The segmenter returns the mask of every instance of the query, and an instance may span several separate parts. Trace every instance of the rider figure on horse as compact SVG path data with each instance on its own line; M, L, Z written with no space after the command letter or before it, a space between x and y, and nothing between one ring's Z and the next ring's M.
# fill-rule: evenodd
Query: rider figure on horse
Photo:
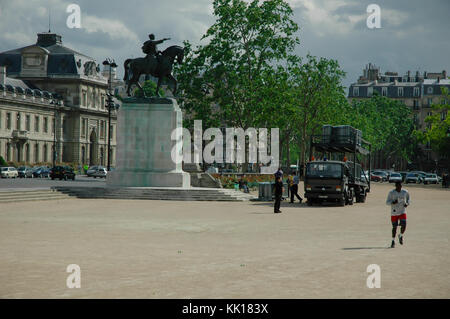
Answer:
M154 34L150 34L149 36L150 40L148 40L143 44L142 49L143 53L147 54L147 57L154 56L157 60L159 64L160 62L161 51L157 51L157 45L162 43L167 40L170 40L170 38L166 38L159 40L155 40L155 38Z

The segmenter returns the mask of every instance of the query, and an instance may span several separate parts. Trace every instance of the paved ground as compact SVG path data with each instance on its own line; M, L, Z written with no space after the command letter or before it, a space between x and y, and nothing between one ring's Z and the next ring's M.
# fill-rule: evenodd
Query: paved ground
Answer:
M404 246L388 249L390 241L389 207L384 204L385 198L392 185L376 184L366 203L343 207L309 207L305 205L282 203L282 214L273 214L272 204L256 202L235 203L104 200L88 200L70 199L58 201L0 204L0 298L119 298L395 298L450 298L450 250L449 244L450 222L450 191L435 187L431 188L408 186L413 201L408 211L408 227ZM77 263L81 268L81 289L66 288L66 266ZM381 289L369 289L366 285L368 264L378 264L381 268Z

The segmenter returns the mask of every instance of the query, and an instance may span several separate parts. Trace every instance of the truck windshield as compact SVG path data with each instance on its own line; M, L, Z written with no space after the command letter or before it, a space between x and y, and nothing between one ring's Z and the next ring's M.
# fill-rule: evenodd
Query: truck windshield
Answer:
M309 163L307 166L307 173L306 173L308 177L331 178L340 178L342 175L342 167L340 164L330 163Z

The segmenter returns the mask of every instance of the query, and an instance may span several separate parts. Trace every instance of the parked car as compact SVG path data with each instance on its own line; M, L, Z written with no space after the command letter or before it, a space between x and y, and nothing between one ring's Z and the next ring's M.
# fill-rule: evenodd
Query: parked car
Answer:
M424 181L422 182L425 184L438 184L439 182L438 176L435 174L427 174L425 177Z
M424 182L425 176L426 178L427 173L422 171L413 171L410 173L415 173L419 175L420 181L421 183Z
M418 184L421 183L421 179L419 174L417 173L409 173L406 175L405 182L406 184L410 183L414 183Z
M387 181L388 179L387 174L385 172L381 171L373 171L371 177L371 181L382 182Z
M392 172L391 173L389 177L389 183L402 182L402 175L400 173Z
M33 172L32 168L31 168L27 166L22 166L18 168L18 177L23 178L32 178L33 176Z
M61 180L69 180L67 179L75 180L75 174L72 168L67 166L54 166L50 171L50 177L53 181L56 177L57 178Z
M95 174L99 168L105 168L102 166L92 166L87 170L86 175L89 177L93 177L93 174Z
M41 167L36 167L33 171L33 176L36 178L48 178L49 176L50 171L49 168L43 166Z
M102 178L106 178L107 173L107 169L103 167L98 167L95 172L90 175L95 178L97 177Z
M402 182L405 182L406 174L407 176L408 172L399 172L397 173L401 174L402 178Z
M18 172L16 168L14 167L1 167L0 172L1 179L2 178L17 178L18 176Z

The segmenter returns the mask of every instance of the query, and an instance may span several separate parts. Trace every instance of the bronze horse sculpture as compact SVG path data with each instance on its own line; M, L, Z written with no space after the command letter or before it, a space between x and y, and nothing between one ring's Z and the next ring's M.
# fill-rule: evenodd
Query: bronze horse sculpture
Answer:
M184 56L184 48L176 45L169 47L163 51L159 57L156 57L152 55L148 55L143 58L127 59L124 63L124 67L125 71L124 80L127 85L127 92L128 96L131 96L130 90L132 85L135 84L141 89L145 98L145 93L139 82L139 79L142 74L149 74L158 78L158 81L156 91L156 96L159 96L159 89L163 79L166 78L173 84L173 95L176 95L177 85L177 81L172 75L172 70L175 60L178 64L182 63ZM129 77L131 72L131 78Z

